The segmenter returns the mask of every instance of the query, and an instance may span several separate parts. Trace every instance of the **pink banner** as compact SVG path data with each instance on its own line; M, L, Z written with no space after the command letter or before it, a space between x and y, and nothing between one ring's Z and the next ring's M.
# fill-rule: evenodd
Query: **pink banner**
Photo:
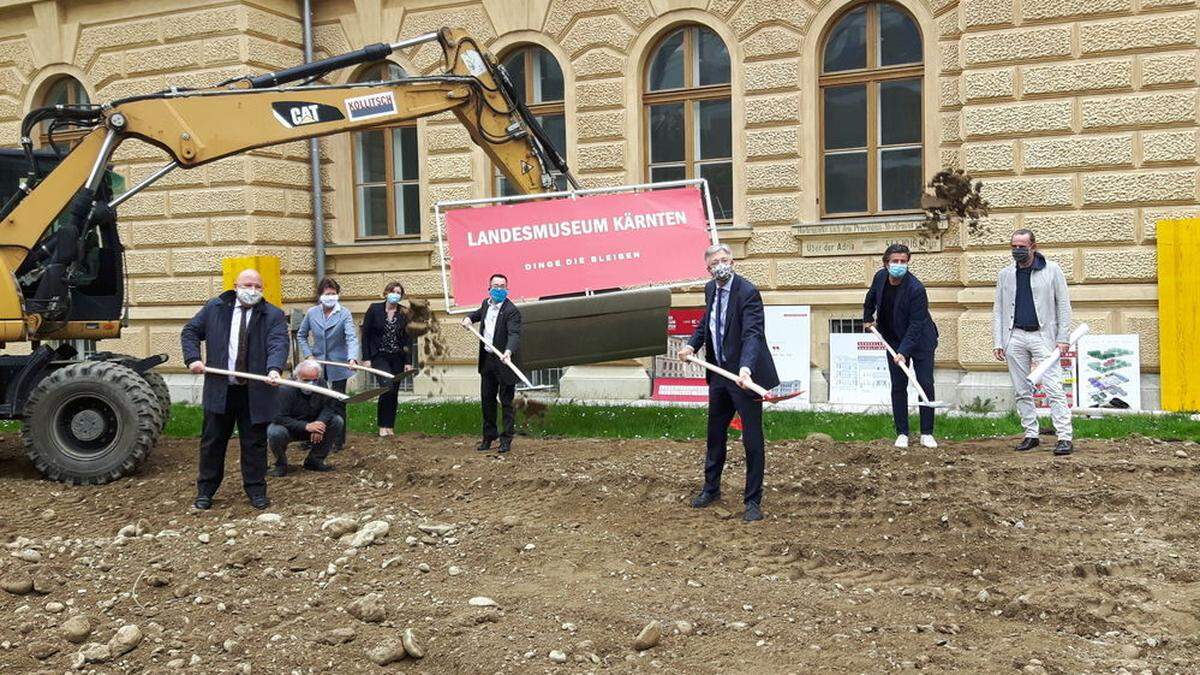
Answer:
M501 272L509 278L510 298L527 299L603 289L694 280L707 276L702 253L711 242L702 193L696 186L647 192L610 194L450 210L446 212L453 305L474 306L486 296L490 275Z

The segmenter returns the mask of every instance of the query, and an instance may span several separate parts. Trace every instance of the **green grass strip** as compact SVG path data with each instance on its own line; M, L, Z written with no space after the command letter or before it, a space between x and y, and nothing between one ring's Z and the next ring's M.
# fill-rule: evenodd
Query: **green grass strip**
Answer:
M569 437L695 440L706 436L706 409L655 407L595 406L561 404L550 406L542 417L529 419L519 414L519 432L535 437ZM765 434L771 440L801 439L811 432L823 432L838 440L864 441L894 438L891 415L802 411L769 411L765 416ZM1122 415L1095 419L1075 418L1075 438L1121 438L1136 435L1163 439L1200 441L1200 422L1193 421L1186 415ZM440 402L436 403L401 403L396 421L396 433L417 432L442 436L474 436L480 433L479 404L466 402ZM939 439L960 440L1019 435L1022 429L1014 412L1000 418L958 417L937 417L935 433ZM199 437L202 411L196 406L176 404L166 433L171 437ZM349 427L353 432L375 433L375 403L369 402L349 406ZM915 415L910 422L910 428L915 432L919 427Z

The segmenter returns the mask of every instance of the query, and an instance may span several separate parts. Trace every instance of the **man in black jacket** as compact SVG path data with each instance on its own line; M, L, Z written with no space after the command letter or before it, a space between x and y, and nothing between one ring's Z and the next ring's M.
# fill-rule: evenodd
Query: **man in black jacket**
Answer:
M204 374L205 366L267 376L277 381L288 356L289 340L285 315L280 309L262 300L262 278L256 270L248 269L238 274L234 290L226 291L207 303L184 327L181 334L182 354L192 373ZM195 507L202 510L211 508L214 495L222 482L226 450L236 424L241 448L240 463L244 488L254 508L265 509L269 504L265 478L267 467L266 428L276 413L275 385L211 375L204 378L203 401L204 411ZM201 360L200 344L206 343L205 360Z
M765 337L765 314L760 293L750 281L734 273L732 251L727 245L719 244L706 249L705 260L713 280L705 285L705 315L686 345L679 352L679 358L684 361L704 345L708 362L739 375L736 383L707 371L706 377L709 385L709 406L704 488L691 504L696 508L708 506L719 498L721 477L726 458L727 429L735 413L741 416L743 427L742 438L746 456L746 481L744 495L744 520L750 522L762 519L761 503L765 462L765 446L762 425L762 402L745 390L751 380L769 391L780 383Z
M508 298L508 280L504 274L493 274L489 283L489 296L478 309L463 319L463 325L469 327L474 323L481 323L481 334L503 355L498 358L480 344L478 355L478 371L481 375L481 404L483 420L482 440L476 450L483 452L489 451L494 440L500 439L499 453L510 451L514 433L515 415L513 404L517 376L507 364L518 358L521 327L521 313ZM498 431L496 423L496 402L498 396L503 414L503 428Z
M283 478L287 473L286 449L289 443L295 441L308 441L311 446L303 465L305 469L316 471L332 471L333 467L325 461L336 439L344 427L344 419L339 415L335 399L324 395L296 388L289 388L281 393L278 413L267 429L268 446L276 462L269 475ZM301 382L320 384L321 366L313 361L303 361L294 369L294 376Z

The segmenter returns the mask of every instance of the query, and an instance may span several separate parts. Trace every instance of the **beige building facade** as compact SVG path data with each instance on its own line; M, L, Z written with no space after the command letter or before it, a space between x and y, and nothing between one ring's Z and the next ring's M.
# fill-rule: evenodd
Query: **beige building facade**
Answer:
M1077 318L1100 332L1140 334L1145 407L1157 407L1158 348L1155 225L1158 220L1200 216L1197 141L1200 9L1196 0L620 0L320 0L314 3L314 43L318 57L461 25L520 73L529 104L561 133L569 166L586 187L616 186L672 177L707 177L715 187L722 239L735 249L738 270L759 285L767 303L812 305L813 400L823 400L830 330L860 316L863 297L886 243L906 240L918 251L911 268L926 283L941 339L937 354L939 398L964 401L978 395L1005 400L1008 375L991 357L991 298L998 270L1009 261L1008 234L1019 226L1035 230L1044 253L1066 271ZM205 86L240 74L279 69L302 61L300 2L226 1L0 0L0 145L16 145L22 115L69 90L96 102L177 86ZM179 371L179 327L203 301L220 291L222 258L255 254L280 256L285 305L305 308L313 299L315 256L307 143L293 143L174 173L123 205L119 214L130 276L131 322L121 339L100 347L136 354L168 352ZM393 277L440 307L442 291L432 205L440 201L495 196L503 191L486 159L450 115L440 115L400 129L321 140L326 267L341 283L348 306L360 313ZM993 211L979 237L956 226L932 236L919 233L918 190L936 171L959 166L981 180ZM573 395L649 395L645 363L567 370L561 386ZM439 380L417 378L417 392L467 393L475 389L470 336L453 330ZM133 184L168 161L156 148L128 142L116 157L116 169ZM393 64L411 75L434 72L440 53L426 45L396 55ZM678 292L674 304L685 308L703 302L698 292ZM374 76L363 70L339 73L337 81Z

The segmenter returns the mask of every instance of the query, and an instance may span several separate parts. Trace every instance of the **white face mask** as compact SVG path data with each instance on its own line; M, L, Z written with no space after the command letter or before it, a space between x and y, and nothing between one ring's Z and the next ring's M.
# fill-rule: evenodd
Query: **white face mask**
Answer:
M319 299L321 304L328 308L332 308L338 305L339 296L335 294L324 294L326 295L321 295Z
M246 287L236 287L237 298L241 304L251 306L257 304L262 298L262 291L257 289Z

